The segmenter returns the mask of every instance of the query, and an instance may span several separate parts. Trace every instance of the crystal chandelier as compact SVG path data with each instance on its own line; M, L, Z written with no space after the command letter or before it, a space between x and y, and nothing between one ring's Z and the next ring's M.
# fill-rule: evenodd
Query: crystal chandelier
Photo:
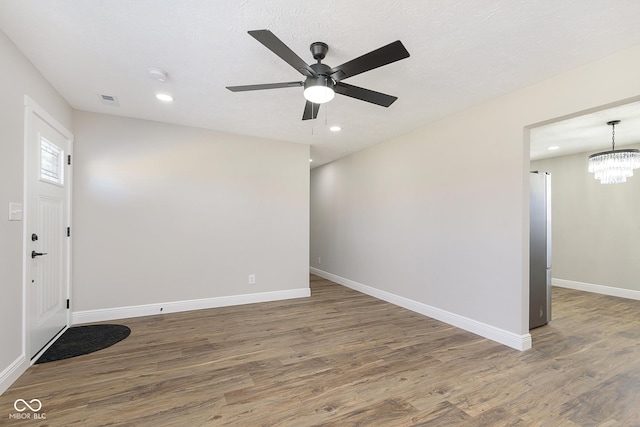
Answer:
M626 182L627 178L633 176L633 170L640 168L640 150L636 149L631 149L615 150L615 126L620 123L620 120L608 121L606 124L612 126L612 150L593 154L588 157L588 171L594 174L595 179L599 179L602 184L607 184L622 183Z

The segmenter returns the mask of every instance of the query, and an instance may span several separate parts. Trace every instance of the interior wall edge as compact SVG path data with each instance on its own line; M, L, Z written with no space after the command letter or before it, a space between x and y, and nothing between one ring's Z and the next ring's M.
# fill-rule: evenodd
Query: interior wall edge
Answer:
M453 313L416 301L357 282L310 266L310 272L331 281L376 298L448 324L520 351L524 351L532 348L532 339L529 333L519 335L512 332Z

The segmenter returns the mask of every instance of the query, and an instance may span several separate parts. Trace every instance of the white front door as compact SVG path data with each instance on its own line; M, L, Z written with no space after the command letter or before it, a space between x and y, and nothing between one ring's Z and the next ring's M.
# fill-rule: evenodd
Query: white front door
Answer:
M27 216L25 228L26 270L27 323L30 358L34 357L69 324L67 302L69 291L70 259L70 239L67 234L70 223L70 196L71 172L69 163L72 140L72 135L32 101L27 98L26 119L26 154L27 158L26 173L26 188Z

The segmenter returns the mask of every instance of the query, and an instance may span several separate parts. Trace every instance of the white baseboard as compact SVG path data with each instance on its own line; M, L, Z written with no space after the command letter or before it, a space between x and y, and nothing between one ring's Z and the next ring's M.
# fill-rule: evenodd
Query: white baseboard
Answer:
M507 346L522 351L530 349L532 345L531 334L520 335L468 318L400 296L365 285L318 269L310 266L310 272L331 281L393 304L432 318L465 330Z
M552 285L554 286L601 294L637 300L640 300L640 291L600 285L562 279L552 278Z
M72 313L72 324L78 324L105 321L161 314L230 306L308 297L310 296L310 288L299 288L290 290L266 292L249 294L218 297L190 300L121 307L82 311L77 311Z
M30 361L28 359L25 354L23 354L19 357L0 373L0 395L6 391L27 369L30 365Z

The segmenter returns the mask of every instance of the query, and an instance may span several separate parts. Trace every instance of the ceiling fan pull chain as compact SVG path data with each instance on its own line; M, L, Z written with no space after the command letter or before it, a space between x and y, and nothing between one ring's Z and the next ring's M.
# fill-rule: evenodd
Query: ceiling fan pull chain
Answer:
M328 120L328 105L326 105L324 110L325 112L325 127L327 126Z

